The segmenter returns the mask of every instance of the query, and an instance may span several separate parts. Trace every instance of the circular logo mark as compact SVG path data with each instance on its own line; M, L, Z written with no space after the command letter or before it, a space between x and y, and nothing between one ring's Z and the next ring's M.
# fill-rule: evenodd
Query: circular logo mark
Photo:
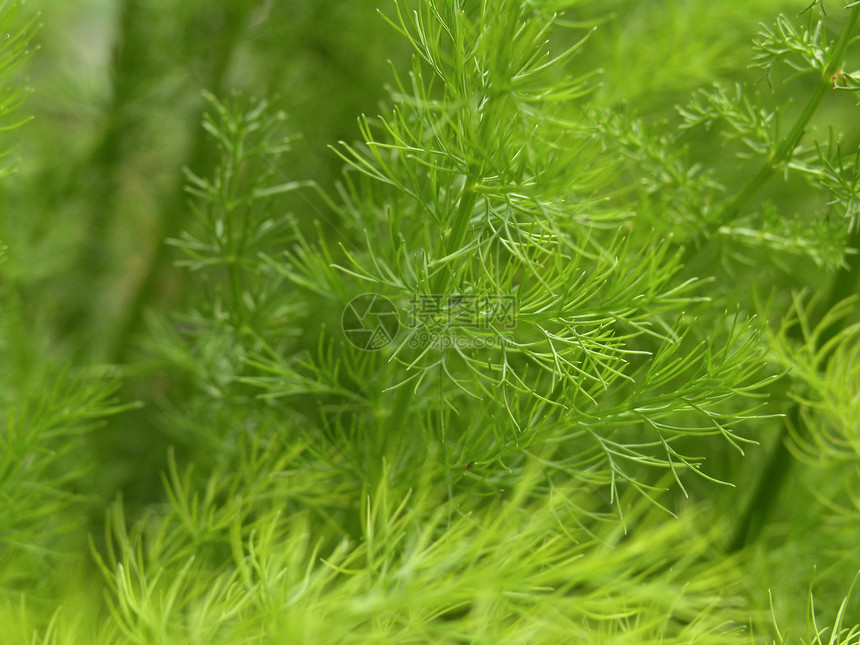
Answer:
M349 342L357 348L368 351L377 351L388 345L394 340L399 328L399 320L396 308L392 302L386 298L377 294L362 294L352 299L345 308L342 315L342 331Z

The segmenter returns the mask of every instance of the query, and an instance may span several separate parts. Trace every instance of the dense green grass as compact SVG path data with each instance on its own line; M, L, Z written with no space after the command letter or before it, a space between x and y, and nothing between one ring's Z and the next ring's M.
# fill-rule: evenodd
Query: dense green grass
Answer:
M399 0L189 0L0 0L0 151L0 317L0 621L3 643L860 643L860 595L853 593L860 538L860 313L858 309L859 3L710 0ZM372 302L380 316L357 319Z

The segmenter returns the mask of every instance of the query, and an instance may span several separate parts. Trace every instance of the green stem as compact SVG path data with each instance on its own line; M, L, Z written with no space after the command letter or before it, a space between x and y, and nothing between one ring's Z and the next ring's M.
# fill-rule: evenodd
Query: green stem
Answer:
M243 230L242 237L244 237L244 224L247 220L247 206L237 206L241 213L236 211L240 189L239 180L242 170L242 165L245 160L244 151L244 138L247 133L242 129L237 134L233 142L233 150L229 175L224 182L224 193L223 198L225 210L224 225L227 242L227 268L233 301L232 313L235 317L234 323L237 330L241 330L245 319L245 307L242 296L242 281L238 262L243 252L243 243L235 227L239 223ZM240 217L244 222L239 222Z
M734 532L726 548L727 553L734 553L740 551L748 544L753 543L767 523L788 475L792 460L787 444L788 438L788 423L798 428L801 421L798 406L793 406L789 413L788 422L784 423L760 473L752 494L748 499L735 526Z
M453 216L450 228L446 232L441 243L442 257L446 257L460 249L466 237L468 229L478 198L478 193L474 188L476 181L469 175L466 180L462 191L457 209ZM432 293L442 293L448 287L454 272L446 264L432 281Z

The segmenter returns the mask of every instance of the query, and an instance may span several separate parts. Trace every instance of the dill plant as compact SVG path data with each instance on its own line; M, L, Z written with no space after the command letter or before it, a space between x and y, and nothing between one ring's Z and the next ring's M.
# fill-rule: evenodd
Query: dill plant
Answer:
M149 313L136 355L115 348L120 369L62 368L37 341L14 272L2 264L4 396L0 531L2 620L21 643L473 642L478 643L857 643L860 620L852 585L856 560L858 426L857 219L857 132L835 115L856 115L854 61L860 3L836 11L817 2L760 30L750 57L758 75L695 91L675 109L640 115L600 82L622 72L593 70L592 60L613 45L600 30L625 19L589 2L403 0L381 12L388 25L412 50L411 66L397 68L380 116L359 118L359 140L332 147L345 169L333 189L288 173L297 140L277 101L206 92L202 131L214 147L213 162L185 170L189 220L165 227L190 292L178 313ZM81 564L79 508L98 506L98 480L75 467L98 450L93 425L132 406L114 400L118 375L149 382L147 405L169 443L160 502L138 506L115 500L89 546L96 573ZM111 338L127 339L156 282L146 282ZM41 574L52 565L81 568L79 585ZM233 46L256 5L230 13Z

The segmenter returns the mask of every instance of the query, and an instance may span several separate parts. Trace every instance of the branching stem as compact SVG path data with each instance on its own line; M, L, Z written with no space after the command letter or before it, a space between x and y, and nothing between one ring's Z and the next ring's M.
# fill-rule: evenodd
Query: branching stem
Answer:
M776 170L788 163L825 96L833 89L833 77L842 67L847 48L851 41L853 32L860 17L860 5L853 8L828 63L822 71L818 84L797 120L785 138L779 143L759 170L749 181L718 213L708 227L711 234L736 219L740 211L746 204L770 178Z

